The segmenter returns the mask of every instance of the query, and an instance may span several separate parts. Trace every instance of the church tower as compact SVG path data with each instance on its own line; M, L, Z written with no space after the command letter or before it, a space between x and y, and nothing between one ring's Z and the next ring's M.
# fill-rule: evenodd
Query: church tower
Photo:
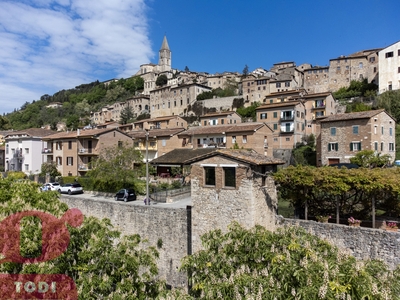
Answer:
M158 65L160 69L161 72L170 71L171 69L171 51L170 51L166 36L164 36L163 42L160 50L159 51L159 60Z

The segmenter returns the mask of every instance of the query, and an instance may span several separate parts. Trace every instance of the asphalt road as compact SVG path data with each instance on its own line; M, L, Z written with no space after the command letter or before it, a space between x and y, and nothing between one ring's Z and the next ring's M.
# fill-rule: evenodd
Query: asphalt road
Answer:
M102 194L93 194L89 192L85 192L84 194L66 195L62 194L61 197L67 196L70 197L76 197L93 200L97 201L116 202L114 196ZM192 205L191 197L189 197L170 203L159 203L152 201L150 203L151 206L163 207L168 208L185 208ZM117 203L120 203L124 205L128 205L145 206L144 200L145 196L138 196L137 200L133 201L125 202L121 200L117 201Z

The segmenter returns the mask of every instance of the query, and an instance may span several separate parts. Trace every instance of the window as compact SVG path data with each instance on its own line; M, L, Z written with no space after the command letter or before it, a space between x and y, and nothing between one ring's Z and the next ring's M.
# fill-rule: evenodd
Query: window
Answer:
M290 87L290 82L285 82L285 87Z
M360 151L361 149L361 142L351 142L350 145L350 151Z
M56 150L62 150L62 142L58 141L60 142L56 142Z
M235 144L236 142L236 136L232 136L232 144Z
M379 151L384 151L384 144L385 143L381 142L381 150Z
M378 151L378 142L374 142L374 150L377 151Z
M398 49L398 56L400 56L400 49Z
M170 102L168 102L168 108L170 108Z
M9 154L9 145L7 143L6 148L6 154Z
M274 138L274 142L278 142L278 138Z
M260 115L260 119L267 119L267 113L261 113Z
M393 134L393 128L389 128L389 135L392 136Z
M393 51L385 53L385 58L389 58L394 56Z
M274 124L273 125L273 129L276 130L278 129L278 127L276 123Z
M72 141L68 141L68 149L72 149Z
M122 148L123 144L123 142L122 141L118 141L118 148Z
M273 103L273 99L270 99L270 103Z
M371 63L375 62L375 57L370 57L369 60L370 64Z
M207 121L205 119L204 124L205 127L207 125Z
M358 134L359 133L359 129L358 126L353 126L352 128L353 134Z
M57 165L62 165L62 157L58 157L60 156L56 157L56 161Z
M24 167L25 167L25 171L29 171L29 164L25 164Z
M25 148L25 154L29 154L29 148Z
M276 87L279 88L281 87L281 83L279 81L277 84L276 82Z
M334 151L338 151L338 143L328 143L328 152Z
M221 125L225 124L224 123L224 119L221 119Z
M66 161L67 166L73 166L73 157L68 157L67 156Z
M211 186L215 186L215 181L216 183L215 176L215 167L204 167L205 173L205 185Z
M335 127L331 127L330 129L331 133L331 136L336 136L336 128Z
M374 134L377 134L377 125L375 125L374 128Z
M162 146L165 147L166 145L166 139L162 139Z
M290 138L286 138L286 141L289 142L290 142Z
M382 125L381 129L381 133L383 136L384 132L384 127Z
M359 69L362 69L363 67L363 63L361 61L359 64Z
M242 139L243 137L243 144L247 143L247 135L243 135Z
M394 151L394 143L389 143L389 151L392 152Z
M223 168L224 174L224 186L227 187L236 187L236 168L234 167L225 167Z
M274 112L273 115L274 118L277 118L277 112Z

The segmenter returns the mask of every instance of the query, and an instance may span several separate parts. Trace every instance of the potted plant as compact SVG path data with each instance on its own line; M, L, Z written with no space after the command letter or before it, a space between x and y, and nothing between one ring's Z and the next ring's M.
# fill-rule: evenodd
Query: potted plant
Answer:
M360 227L361 221L362 220L358 220L352 217L348 218L348 220L349 226L356 227Z
M393 231L397 232L398 231L398 227L396 222L388 222L386 225L386 230L389 231Z
M332 217L330 216L323 216L319 215L321 216L316 216L317 221L321 223L328 223L328 220Z

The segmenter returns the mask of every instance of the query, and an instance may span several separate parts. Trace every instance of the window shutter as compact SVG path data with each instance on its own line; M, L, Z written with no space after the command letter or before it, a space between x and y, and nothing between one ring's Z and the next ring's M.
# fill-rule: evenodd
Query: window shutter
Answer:
M359 142L359 151L363 150L362 149L361 146L361 142Z
M350 143L350 151L353 151L353 143Z
M331 145L332 144L328 143L328 152L332 151L331 150Z

